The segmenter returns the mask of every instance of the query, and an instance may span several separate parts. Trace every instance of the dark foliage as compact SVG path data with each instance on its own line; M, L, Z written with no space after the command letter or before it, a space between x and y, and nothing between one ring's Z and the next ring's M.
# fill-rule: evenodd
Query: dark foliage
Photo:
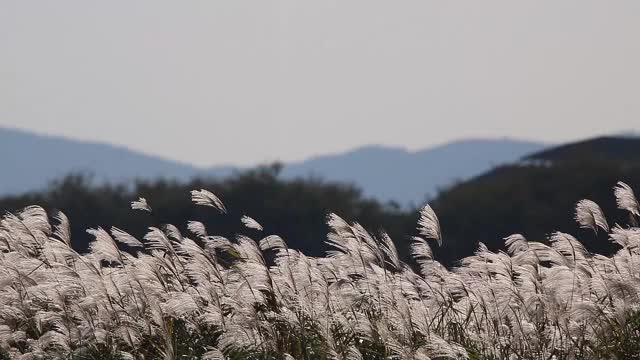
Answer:
M344 184L326 182L315 178L284 180L278 177L280 166L274 165L237 174L226 180L208 179L199 179L184 183L161 180L151 182L139 181L131 186L113 185L92 186L90 177L80 174L70 175L54 183L45 191L0 199L0 211L16 211L28 205L38 204L51 211L62 210L71 220L73 247L81 251L87 250L90 237L84 230L100 226L108 230L112 225L123 229L141 239L149 227L164 224L182 224L181 232L188 234L186 224L188 220L199 220L218 234L232 238L235 234L246 231L239 219L244 215L249 215L264 226L264 234L279 234L292 248L304 250L307 255L322 256L326 249L324 242L328 231L325 221L327 215L333 212L350 221L357 221L367 228L374 231L384 229L400 242L407 235L413 232L418 213L407 214L390 204L385 206L374 200L365 199L356 187ZM212 215L211 211L193 205L188 192L194 189L206 189L218 195L227 206L228 214ZM153 209L152 213L130 210L129 203L139 197L145 197Z
M586 160L560 161L550 166L529 165L525 166L514 165L500 167L482 176L442 192L433 204L433 208L439 216L446 244L441 255L448 262L473 253L480 241L494 251L503 247L503 238L514 233L522 233L528 240L545 241L548 234L554 231L560 231L578 235L590 251L609 255L618 248L607 239L607 234L596 234L590 230L580 229L574 220L576 199L591 199L601 206L610 225L627 223L629 219L623 211L617 209L611 190L618 181L623 181L635 188L640 182L640 164L635 164L612 161Z

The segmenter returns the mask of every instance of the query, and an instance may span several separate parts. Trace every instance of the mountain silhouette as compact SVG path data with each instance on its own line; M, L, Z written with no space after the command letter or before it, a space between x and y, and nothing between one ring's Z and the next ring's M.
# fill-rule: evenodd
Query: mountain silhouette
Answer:
M417 151L409 151L401 148L375 145L362 147L345 153L313 157L303 161L285 164L280 176L291 178L316 176L331 181L349 182L358 186L366 196L385 201L394 201L402 205L419 204L428 196L434 196L438 190L486 171L495 166L514 161L528 154L542 150L546 145L537 142L504 139L462 140ZM136 179L164 178L184 181L196 177L224 177L243 169L231 166L219 166L204 168L134 151L124 147L101 143L81 141L60 137L46 136L20 130L0 128L0 163L2 167L0 178L0 195L23 193L44 188L51 182L72 172L91 174L96 182L124 182Z
M472 140L461 140L413 152L399 148L380 146L366 146L342 154L316 157L299 163L290 164L284 168L283 173L285 177L304 176L310 174L316 174L330 180L355 183L363 189L365 195L384 201L395 201L403 205L413 203L418 205L428 197L433 197L440 189L484 172L496 166L518 160L522 156L543 149L544 145L540 143L508 139L476 139Z
M640 176L640 138L606 136L579 141L548 148L524 157L521 161L497 167L453 186L439 194L431 204L439 217L446 244L442 250L443 258L450 260L473 254L480 242L494 250L503 249L504 237L518 233L533 241L545 241L551 232L560 231L578 236L584 240L587 249L599 253L608 254L617 249L605 233L596 233L579 227L575 220L575 204L582 199L589 199L599 204L611 225L629 223L629 217L626 211L618 210L612 188L620 181L627 183L639 194Z

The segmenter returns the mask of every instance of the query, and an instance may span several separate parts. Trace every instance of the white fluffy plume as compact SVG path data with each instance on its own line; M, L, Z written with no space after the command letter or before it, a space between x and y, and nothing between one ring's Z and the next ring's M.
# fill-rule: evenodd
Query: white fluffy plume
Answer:
M436 240L439 246L443 245L442 244L442 238L439 220L436 215L432 208L427 204L420 210L419 229L420 233L427 238Z
M504 238L508 253L513 256L528 250L528 244L526 239L523 235L519 234L513 234L505 238Z
M212 207L216 209L222 213L226 213L226 208L220 199L214 194L207 190L202 189L200 190L195 190L191 191L192 199L193 202L198 205Z
M58 222L57 226L55 227L54 234L58 239L64 242L67 246L71 246L71 235L70 224L68 219L66 215L60 211L57 211L54 217Z
M261 231L263 230L263 226L251 217L244 215L241 219L242 222L244 226L250 229Z
M131 202L131 208L134 210L141 210L149 212L153 211L147 202L148 201L144 198L140 197L138 200L134 201Z
M631 187L625 183L620 181L614 188L614 194L616 198L618 208L627 211L636 216L640 216L640 206Z
M123 244L125 244L131 247L137 247L141 248L145 246L137 239L135 237L120 229L112 226L111 230L111 234L115 240Z
M95 237L94 241L90 243L90 251L97 259L102 260L114 262L122 262L122 257L120 252L115 242L108 232L101 228L95 229L88 229L87 232Z
M189 221L187 226L188 230L199 237L203 238L207 236L206 226L202 223L197 221Z
M601 208L594 202L584 198L577 203L576 208L575 219L582 228L592 229L595 233L599 227L607 233L609 230L609 226Z

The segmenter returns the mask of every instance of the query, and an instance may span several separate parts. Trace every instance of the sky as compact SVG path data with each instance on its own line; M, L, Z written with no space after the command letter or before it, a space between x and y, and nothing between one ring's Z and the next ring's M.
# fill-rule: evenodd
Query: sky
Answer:
M544 0L465 1L291 0L170 1L154 0L0 0L0 126L32 130L42 133L117 144L148 153L203 166L222 164L250 165L274 160L295 161L314 155L339 152L367 144L383 144L418 149L462 138L510 137L555 142L568 141L601 134L640 129L640 1Z

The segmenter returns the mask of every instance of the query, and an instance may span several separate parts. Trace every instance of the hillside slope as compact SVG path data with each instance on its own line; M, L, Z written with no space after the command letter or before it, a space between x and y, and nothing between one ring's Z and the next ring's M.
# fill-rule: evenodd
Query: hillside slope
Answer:
M617 223L628 223L627 213L617 209L612 189L618 181L623 181L635 188L636 194L640 193L640 139L624 139L610 137L587 140L556 147L525 157L521 163L498 167L481 175L457 185L441 193L432 204L440 219L446 244L440 251L441 255L449 260L472 254L480 241L494 250L502 247L504 237L514 233L520 233L531 240L545 240L552 231L559 231L581 235L590 240L586 246L594 251L607 253L616 249L605 236L579 229L574 220L574 208L577 201L586 198L597 202L603 209L611 226ZM544 162L531 162L532 158Z

